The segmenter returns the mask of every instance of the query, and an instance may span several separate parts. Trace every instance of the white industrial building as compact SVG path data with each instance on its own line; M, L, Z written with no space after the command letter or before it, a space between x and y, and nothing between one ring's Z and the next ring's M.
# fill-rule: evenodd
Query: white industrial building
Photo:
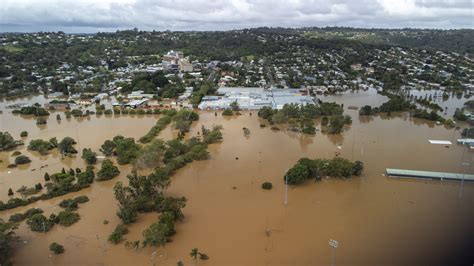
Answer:
M265 106L271 107L274 109L282 109L285 104L291 104L291 103L303 105L310 104L316 104L312 96L304 95L297 90L281 89L274 89L264 90L263 88L255 87L219 87L218 92L219 96L204 96L198 108L202 110L215 110L231 108L231 105L234 101L238 103L240 109L247 110L257 110Z

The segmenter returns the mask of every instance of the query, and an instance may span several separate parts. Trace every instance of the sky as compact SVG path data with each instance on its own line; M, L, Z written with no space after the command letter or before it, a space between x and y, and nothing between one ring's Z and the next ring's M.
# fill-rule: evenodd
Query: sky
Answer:
M191 0L0 0L0 32L18 32L63 31L69 33L89 33L137 28L141 30L226 30L259 27L314 27L339 26L369 28L430 28L443 29L474 28L473 0Z

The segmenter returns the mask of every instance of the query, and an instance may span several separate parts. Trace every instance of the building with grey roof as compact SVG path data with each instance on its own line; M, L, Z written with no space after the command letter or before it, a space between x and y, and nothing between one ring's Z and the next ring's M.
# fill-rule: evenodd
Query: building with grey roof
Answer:
M263 88L255 87L222 87L218 89L218 96L207 96L203 97L201 102L198 107L200 110L218 110L231 108L231 104L236 101L240 109L245 110L258 110L263 107L266 106L276 109L282 109L285 104L298 104L302 105L311 104L315 104L314 98L303 94L297 90L283 89L274 89L264 90Z

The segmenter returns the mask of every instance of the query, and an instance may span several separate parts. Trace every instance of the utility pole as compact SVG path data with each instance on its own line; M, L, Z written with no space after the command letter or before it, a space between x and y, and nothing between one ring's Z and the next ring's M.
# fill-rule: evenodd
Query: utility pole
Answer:
M332 254L332 260L331 265L334 266L335 262L335 258L336 250L338 246L338 241L336 240L330 239L329 242L329 247L330 245L333 249Z
M459 199L463 198L462 197L464 181L466 170L466 166L469 167L471 162L470 160L469 163L466 163L464 162L465 158L465 154L467 147L463 147L463 152L461 165L463 166L463 171L462 180L459 193ZM469 136L470 129L472 129L473 128L469 128L466 130L466 134L465 138L468 139L470 135Z
M285 174L285 208L288 204L288 185L287 174Z

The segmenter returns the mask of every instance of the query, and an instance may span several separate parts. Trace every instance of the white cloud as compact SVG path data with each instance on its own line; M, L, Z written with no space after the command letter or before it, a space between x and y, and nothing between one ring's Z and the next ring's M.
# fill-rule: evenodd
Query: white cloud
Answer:
M305 26L329 26L380 27L473 28L473 9L471 0L193 0L49 0L24 0L20 1L2 0L0 7L0 31L37 31L62 30L68 32L84 32L107 31L136 27L147 30L214 30L266 26L298 27Z

